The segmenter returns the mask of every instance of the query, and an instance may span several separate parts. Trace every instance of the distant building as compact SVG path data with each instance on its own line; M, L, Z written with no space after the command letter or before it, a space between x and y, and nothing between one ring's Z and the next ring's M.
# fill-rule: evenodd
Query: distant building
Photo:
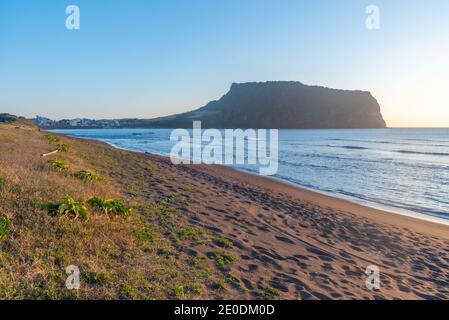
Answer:
M33 121L33 123L41 127L50 128L77 128L75 127L82 128L116 128L121 127L121 122L118 120L94 120L85 118L65 119L57 121L44 117L40 116L36 116L36 117Z
M36 116L36 117L33 121L33 123L39 126L44 127L49 127L54 126L56 122L48 118L40 116Z

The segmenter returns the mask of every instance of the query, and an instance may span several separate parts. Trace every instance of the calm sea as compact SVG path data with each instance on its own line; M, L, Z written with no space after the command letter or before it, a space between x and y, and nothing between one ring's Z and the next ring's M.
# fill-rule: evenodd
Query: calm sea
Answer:
M385 209L399 213L440 218L449 220L449 129L350 129L346 130L279 130L279 169L275 178L306 188L346 199L365 205ZM141 152L148 152L163 155L169 155L173 143L169 139L171 129L87 129L85 130L54 130L56 132L78 137L103 141L119 148ZM247 171L258 172L258 168L246 165L235 167Z

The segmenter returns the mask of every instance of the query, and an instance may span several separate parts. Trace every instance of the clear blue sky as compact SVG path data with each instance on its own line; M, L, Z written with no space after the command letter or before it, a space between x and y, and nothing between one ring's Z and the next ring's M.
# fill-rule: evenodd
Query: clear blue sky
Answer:
M201 106L225 93L232 82L279 80L296 80L306 83L346 89L370 90L382 105L382 110L390 126L449 126L449 4L448 0L368 0L322 1L278 0L157 0L65 0L0 0L0 112L9 112L30 117L38 114L54 118L77 117L107 118L128 117L151 117L189 110ZM81 13L81 30L69 31L65 28L65 8L71 4L79 6ZM378 5L381 11L381 30L370 31L365 28L366 8L370 4Z

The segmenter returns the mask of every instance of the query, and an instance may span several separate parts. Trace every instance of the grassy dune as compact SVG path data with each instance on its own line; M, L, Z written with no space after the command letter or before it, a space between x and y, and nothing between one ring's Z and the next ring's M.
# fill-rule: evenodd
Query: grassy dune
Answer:
M177 218L183 211L191 194L191 189L180 193L170 190L170 181L177 179L167 170L156 168L150 161L136 155L113 149L99 143L79 141L62 137L49 136L33 126L22 123L0 124L0 299L92 299L134 299L213 298L226 297L225 282L228 273L225 265L233 259L225 255L214 259L189 254L189 247L209 246L212 251L221 248L221 243L213 244L214 235L208 231L187 226ZM104 199L116 199L132 210L127 214L117 215L84 203L90 217L85 219L70 212L64 214L57 211L58 205L65 203L64 196L69 196L82 203L94 196ZM81 290L67 290L65 286L66 275L65 270L68 265L77 265L81 272ZM40 155L60 148L65 144L64 150L47 157ZM92 174L99 179L91 179Z

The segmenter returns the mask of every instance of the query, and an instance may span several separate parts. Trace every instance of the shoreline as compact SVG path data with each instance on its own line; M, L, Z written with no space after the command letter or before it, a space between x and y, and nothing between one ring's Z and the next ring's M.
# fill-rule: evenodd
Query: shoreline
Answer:
M202 164L202 166L215 166L233 171L252 177L271 180L298 190L298 192L302 192L315 194L314 198L318 199L319 196L323 196L322 201L326 202L328 198L335 200L346 202L354 206L353 210L357 210L357 211L365 209L369 212L373 210L379 214L386 215L393 215L406 218L413 219L412 221L418 221L440 225L447 227L449 227L449 219L446 219L404 209L397 208L372 202L360 200L360 202L367 202L365 203L359 203L359 199L341 195L341 196L306 187L272 176L260 176L252 172L243 169L222 165L208 165ZM93 139L81 137L76 137L60 133L44 130L56 134L60 134L67 137L89 141L103 143L116 149L138 154L142 154L165 158L169 160L169 156L143 151L137 151L119 147L111 143Z
M419 232L438 235L443 237L449 239L449 224L445 224L422 219L415 217L392 212L366 206L344 199L299 187L293 184L271 177L265 177L252 174L229 167L218 165L201 165L207 168L202 167L201 170L205 170L217 175L230 177L241 183L247 183L262 186L275 192L282 193L302 201L306 201L333 210L344 211L372 219L380 223L388 223L400 227L405 227L413 229ZM164 157L159 155L147 154L152 157Z
M440 225L449 226L449 219L446 219L417 212L411 210L403 209L364 200L359 199L354 197L341 195L339 196L331 193L318 190L312 188L308 188L276 177L265 177L265 178L274 180L287 185L297 188L301 190L308 191L320 195L329 197L348 202L352 204L360 206L365 208L377 210L384 213L402 216L412 218L417 220L435 223ZM254 175L250 172L242 171L244 173ZM234 170L241 171L236 169Z

